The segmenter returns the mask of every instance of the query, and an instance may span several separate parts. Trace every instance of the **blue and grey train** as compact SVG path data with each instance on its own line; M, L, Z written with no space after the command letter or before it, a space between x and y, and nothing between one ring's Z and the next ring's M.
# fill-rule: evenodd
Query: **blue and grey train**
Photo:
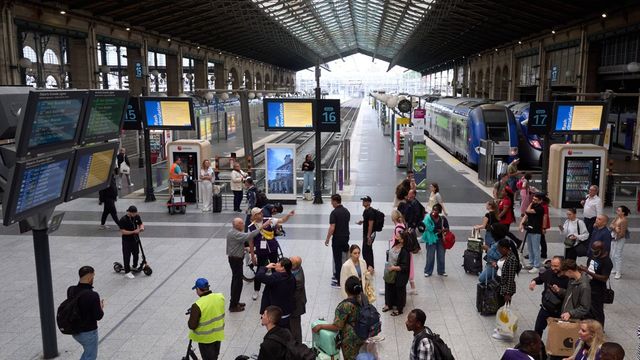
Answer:
M541 156L543 148L542 140L539 136L528 133L528 120L530 103L526 102L518 102L508 106L513 113L518 125L518 135L520 140L518 145L520 162L521 167L527 169L532 169L541 168Z
M473 167L477 168L479 162L480 144L481 139L492 140L494 143L494 153L495 157L508 158L509 161L518 154L518 135L516 123L513 113L504 106L493 104L483 99L463 98L443 98L433 102L425 104L426 114L426 134L452 154L462 161Z

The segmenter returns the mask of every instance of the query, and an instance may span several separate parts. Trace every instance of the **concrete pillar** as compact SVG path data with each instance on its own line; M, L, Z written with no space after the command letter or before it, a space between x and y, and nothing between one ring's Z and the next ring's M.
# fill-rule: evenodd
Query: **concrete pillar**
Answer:
M515 68L516 61L515 54L515 48L511 48L511 52L509 68L508 91L508 95L507 97L509 101L514 101L515 99L516 75L515 73L517 72Z
M14 24L13 19L13 2L3 1L0 16L0 84L9 85L21 85L20 72L17 67L18 59L17 28Z
M194 86L195 89L208 89L208 68L207 70L208 62L208 57L204 56L206 57L202 60L194 60L195 63L194 70L195 81Z
M167 96L177 96L183 92L182 75L182 62L181 51L177 54L166 54L167 70Z
M95 32L91 27L87 38L83 39L69 38L69 54L70 82L70 87L82 89L93 88L100 88L98 73L97 50L95 38Z
M226 67L224 63L217 63L215 67L215 88L218 89L226 89L226 82L228 75L228 70L224 68Z
M545 100L545 88L548 81L547 77L546 60L546 52L541 40L539 47L539 65L540 63L539 70L539 83L537 91L536 101L541 101ZM551 100L550 98L546 100Z
M137 48L127 47L127 57L128 63L127 67L129 86L131 95L138 96L142 93L142 87L147 85L144 83L147 81L146 76L148 73L147 62L146 64L147 54L143 54L143 48ZM136 73L136 64L138 64L142 70L142 74Z

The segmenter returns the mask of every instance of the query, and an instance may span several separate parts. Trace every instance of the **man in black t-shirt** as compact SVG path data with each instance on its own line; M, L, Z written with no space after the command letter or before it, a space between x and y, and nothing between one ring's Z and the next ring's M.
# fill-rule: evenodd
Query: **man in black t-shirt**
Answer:
M131 256L133 256L133 269L137 268L139 249L138 241L140 232L144 231L144 225L139 215L136 207L132 205L127 210L125 215L119 221L119 225L122 236L122 242L123 262L125 273L125 277L132 279L136 277L131 273L130 260Z
M332 249L334 265L334 279L331 285L334 288L340 288L340 275L343 253L348 252L349 246L349 231L350 213L341 203L341 197L338 193L331 196L331 203L334 208L330 215L330 225L325 242L325 246L328 246L332 239Z
M599 241L595 241L591 246L592 253L587 262L587 266L579 266L579 270L585 273L591 277L590 283L591 291L591 317L601 323L604 328L605 320L603 297L613 266L613 264L603 242Z
M532 274L538 273L541 263L541 248L540 246L543 229L544 209L542 203L544 196L543 194L537 193L533 197L531 202L525 212L526 216L522 218L520 225L520 231L524 232L526 228L526 240L528 247L529 257L531 264L525 267Z
M365 196L361 198L364 209L363 214L363 220L358 221L357 224L363 226L363 233L362 254L364 259L368 266L374 267L374 259L372 247L372 244L375 239L375 233L373 229L375 220L375 210L371 206L372 200L370 196Z

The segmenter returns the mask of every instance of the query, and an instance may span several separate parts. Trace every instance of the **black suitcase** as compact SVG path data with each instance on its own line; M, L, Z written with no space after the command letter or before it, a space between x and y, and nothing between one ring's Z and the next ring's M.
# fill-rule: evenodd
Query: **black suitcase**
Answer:
M496 280L492 280L486 283L481 283L477 284L476 305L477 311L482 315L492 315L496 314L500 306L499 305L498 297L499 295L499 284Z
M469 250L465 250L463 257L463 267L466 273L469 273L477 275L482 271L482 254L483 253Z
M219 194L213 194L212 203L212 209L213 213L220 213L222 210L222 195L218 193Z

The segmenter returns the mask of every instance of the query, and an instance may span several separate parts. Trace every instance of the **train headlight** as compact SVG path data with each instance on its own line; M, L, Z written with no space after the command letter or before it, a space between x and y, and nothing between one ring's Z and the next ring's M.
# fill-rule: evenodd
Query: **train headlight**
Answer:
M528 141L530 145L534 148L538 150L542 150L542 146L539 140L535 139L529 139Z
M516 156L518 153L518 148L516 147L511 147L510 150L510 155L512 156Z

